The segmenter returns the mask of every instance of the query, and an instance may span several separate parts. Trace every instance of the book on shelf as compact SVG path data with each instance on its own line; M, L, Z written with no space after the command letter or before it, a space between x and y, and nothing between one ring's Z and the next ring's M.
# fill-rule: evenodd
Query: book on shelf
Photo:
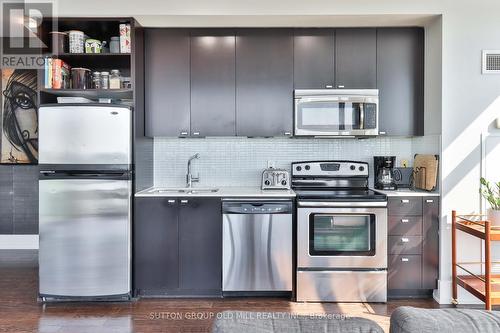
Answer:
M60 59L56 58L48 57L45 62L44 85L46 89L68 89L71 87L70 82L70 75L71 67L67 63Z

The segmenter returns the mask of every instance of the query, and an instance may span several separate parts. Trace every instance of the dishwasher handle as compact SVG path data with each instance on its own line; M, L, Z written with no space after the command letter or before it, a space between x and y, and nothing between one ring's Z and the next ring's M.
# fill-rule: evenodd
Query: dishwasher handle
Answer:
M291 214L293 206L291 201L287 201L285 202L223 202L222 209L224 214Z

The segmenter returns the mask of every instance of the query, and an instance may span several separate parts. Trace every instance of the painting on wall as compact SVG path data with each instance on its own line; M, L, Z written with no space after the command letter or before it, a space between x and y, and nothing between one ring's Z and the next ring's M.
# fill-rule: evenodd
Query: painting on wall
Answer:
M15 69L1 69L1 83L0 87L2 92L1 96L0 115L0 164L36 164L38 161L38 111L37 88L37 70Z

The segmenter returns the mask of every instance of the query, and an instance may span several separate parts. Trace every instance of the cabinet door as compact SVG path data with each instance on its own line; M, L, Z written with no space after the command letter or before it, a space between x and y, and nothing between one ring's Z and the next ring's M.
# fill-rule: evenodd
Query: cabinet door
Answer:
M335 34L335 75L337 88L356 89L365 89L376 88L376 49L377 45L376 40L376 29L366 29L336 29Z
M388 255L388 289L421 289L422 285L422 263L420 255Z
M439 201L438 197L424 197L423 200L423 270L422 283L424 289L436 289L437 285L439 262Z
M183 136L189 134L190 126L190 70L189 31L181 29L147 29L145 35L145 128L147 136Z
M424 107L424 69L423 65L424 53L424 33L422 28L384 28L377 31L377 86L379 90L379 127L381 134L405 136L423 135Z
M222 215L220 198L182 198L180 202L179 225L180 288L186 291L186 294L201 295L205 294L214 295L220 295L222 291Z
M179 274L178 251L178 199L173 199L156 197L154 198L135 198L134 243L134 289L140 293L151 294L163 294L169 290L174 290L178 288L179 283L178 278Z
M229 32L219 31L212 33L208 30L193 32L191 36L191 136L228 136L235 135L235 49L235 36Z
M315 89L334 88L334 29L296 29L294 35L294 89Z
M286 29L245 29L238 32L236 39L236 130L238 136L273 136L288 135L292 134L293 116L293 37L292 30Z

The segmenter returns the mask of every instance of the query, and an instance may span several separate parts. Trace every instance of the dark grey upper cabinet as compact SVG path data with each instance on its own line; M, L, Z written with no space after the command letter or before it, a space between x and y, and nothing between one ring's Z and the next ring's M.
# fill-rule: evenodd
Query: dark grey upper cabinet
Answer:
M158 198L135 198L134 221L133 235L134 239L134 289L141 294L157 295L169 293L168 291L177 289L179 285L178 254L178 200L174 199L157 197Z
M294 33L294 89L316 89L333 88L335 84L334 75L334 50L335 46L334 41L334 29L296 29Z
M173 136L188 135L190 128L190 35L188 30L178 29L147 29L145 35L145 103L146 115L145 124L147 136Z
M439 197L423 197L423 265L422 278L423 288L430 289L436 289L437 287L439 260Z
M235 124L235 38L234 34L225 34L221 32L211 33L207 31L195 32L191 35L191 136L234 136L236 131Z
M293 31L289 29L245 29L238 32L236 38L236 111L237 127L236 132L238 136L270 136L291 135L293 123Z
M379 127L381 134L404 136L415 136L424 134L424 61L424 31L420 28L384 28L377 31L377 86L379 90L379 102L380 116Z
M179 225L179 233L180 237L179 241L180 275L180 288L194 295L199 294L220 295L222 291L222 219L221 202L220 198L180 198Z
M352 29L336 29L335 34L335 76L337 88L356 89L367 89L376 88L377 84L376 78L377 36L376 29L370 28L360 28Z
M12 234L14 230L13 219L13 167L9 165L0 165L0 234Z

